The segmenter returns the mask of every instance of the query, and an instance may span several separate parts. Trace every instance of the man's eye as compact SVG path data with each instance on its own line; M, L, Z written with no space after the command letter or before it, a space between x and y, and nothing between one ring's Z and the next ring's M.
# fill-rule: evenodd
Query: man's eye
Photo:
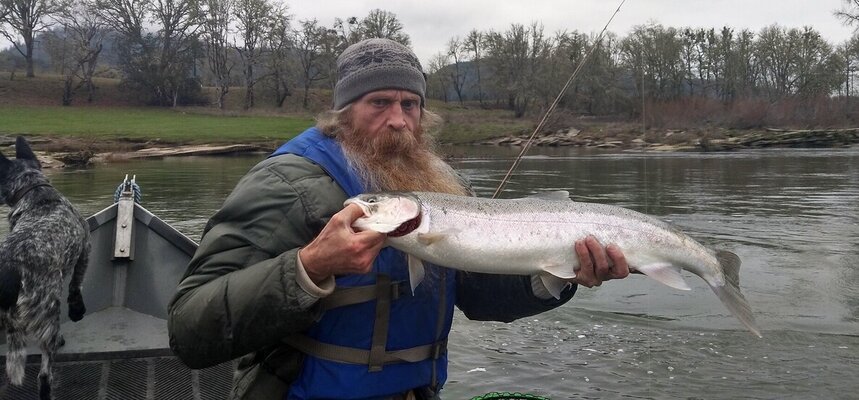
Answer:
M379 107L383 107L389 105L389 101L385 99L375 99L370 102L375 106Z
M405 109L410 110L415 108L418 107L418 101L412 100L406 100L401 103L403 109Z

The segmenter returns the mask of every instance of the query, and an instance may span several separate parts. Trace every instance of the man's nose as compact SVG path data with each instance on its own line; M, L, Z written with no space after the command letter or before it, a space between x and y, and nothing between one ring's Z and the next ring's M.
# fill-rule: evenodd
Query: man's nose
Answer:
M388 114L387 123L390 128L397 130L401 130L406 128L406 122L405 113L402 107L399 103L394 103L389 107Z

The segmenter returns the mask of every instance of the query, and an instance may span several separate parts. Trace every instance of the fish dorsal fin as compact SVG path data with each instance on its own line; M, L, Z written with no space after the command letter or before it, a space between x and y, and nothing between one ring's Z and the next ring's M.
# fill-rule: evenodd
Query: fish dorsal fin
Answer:
M652 263L641 266L636 266L635 269L640 272L655 280L673 288L684 290L691 290L680 273L680 268L668 263Z
M565 190L560 190L558 191L550 191L538 193L525 197L531 199L536 199L548 201L571 201L569 192Z
M424 265L422 260L412 255L408 255L408 264L410 284L413 295L416 288L423 280L425 275L425 270Z

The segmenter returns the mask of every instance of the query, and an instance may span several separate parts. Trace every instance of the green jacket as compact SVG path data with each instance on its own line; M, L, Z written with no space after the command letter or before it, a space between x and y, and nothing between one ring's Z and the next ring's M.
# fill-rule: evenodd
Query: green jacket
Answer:
M281 342L281 338L306 330L322 316L310 296L300 288L295 278L297 250L312 240L334 214L342 209L346 194L319 166L299 156L281 155L261 161L244 176L206 226L200 245L168 308L170 345L175 354L191 368L204 368L241 357L230 399L281 399L301 367L302 354ZM542 300L533 295L529 276L491 275L459 272L457 276L456 305L471 319L503 321L507 322L557 307L573 297L575 286L565 292L561 300Z

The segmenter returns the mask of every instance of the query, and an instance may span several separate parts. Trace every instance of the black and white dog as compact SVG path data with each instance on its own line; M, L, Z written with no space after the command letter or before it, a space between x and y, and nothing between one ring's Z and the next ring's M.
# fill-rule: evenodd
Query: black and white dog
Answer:
M69 318L74 321L80 320L85 312L81 291L81 286L88 260L90 246L88 225L71 203L51 186L41 171L41 164L24 138L18 137L16 143L16 159L11 160L0 154L0 200L10 207L9 220L10 232L0 243L0 323L6 329L8 349L6 363L8 381L16 385L23 384L26 356L25 338L34 336L40 343L42 356L39 384L40 399L51 399L52 363L55 354L63 339L59 332L60 324L60 306L64 277L72 273L68 299Z

